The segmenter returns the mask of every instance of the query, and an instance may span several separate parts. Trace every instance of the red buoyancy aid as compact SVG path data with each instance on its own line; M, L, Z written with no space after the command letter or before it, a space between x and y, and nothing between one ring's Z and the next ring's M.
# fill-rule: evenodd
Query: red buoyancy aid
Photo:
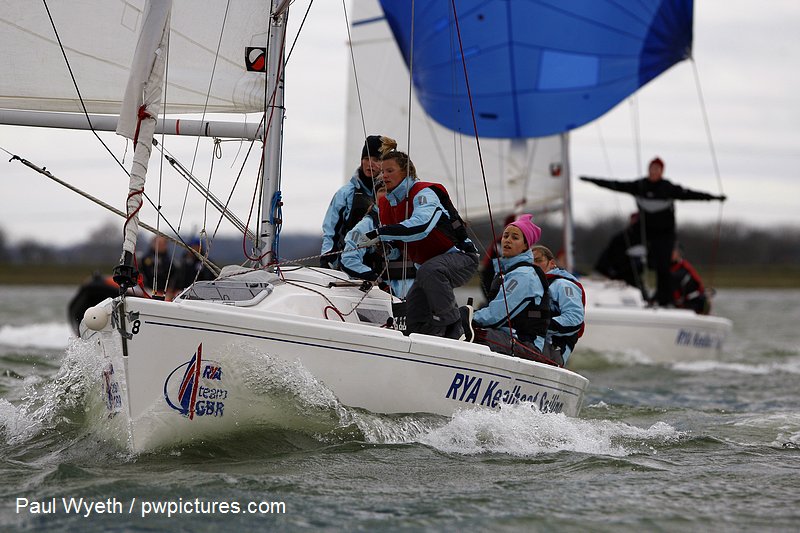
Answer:
M553 273L547 272L546 277L548 282L548 286L556 279L563 279L577 285L581 292L581 300L583 308L585 313L586 302L585 291L582 285L579 281L560 275ZM577 333L577 338L581 338L584 333L585 329L585 320L581 325L579 330Z
M408 195L393 207L385 196L379 199L379 212L381 224L385 226L399 223L411 217L414 207L414 197L422 190L426 188L432 188L441 201L442 195L449 199L447 191L441 184L428 182L416 182L409 191ZM422 240L407 242L407 249L408 257L417 264L422 264L433 257L443 254L458 243L441 229L442 218L435 228ZM447 205L442 206L447 212ZM447 217L452 215L448 211Z
M671 264L670 269L671 274L675 277L679 277L681 281L677 286L673 288L673 300L676 302L684 302L705 293L704 285L699 275L695 269L686 259ZM691 279L684 280L687 273ZM695 285L691 287L691 281Z

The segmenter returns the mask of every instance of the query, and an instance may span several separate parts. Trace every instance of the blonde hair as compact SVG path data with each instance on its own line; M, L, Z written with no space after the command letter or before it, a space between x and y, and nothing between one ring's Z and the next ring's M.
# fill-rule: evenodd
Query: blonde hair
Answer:
M397 141L391 138L385 136L381 136L380 139L382 144L379 150L382 159L384 155L385 155L397 149Z
M538 251L548 262L555 259L555 257L551 250L545 246L541 245L534 245L531 249L534 254Z
M394 150L386 153L381 157L381 161L395 160L401 169L406 169L407 175L416 180L417 176L415 167L407 153Z

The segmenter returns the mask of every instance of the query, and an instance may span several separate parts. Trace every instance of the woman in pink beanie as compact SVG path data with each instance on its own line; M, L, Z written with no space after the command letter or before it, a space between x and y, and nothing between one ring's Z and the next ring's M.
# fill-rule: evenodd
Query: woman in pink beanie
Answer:
M509 226L514 226L521 231L528 249L535 245L539 241L541 234L541 228L532 222L532 215L528 214L524 214L519 216L516 220L510 222Z
M476 311L472 320L475 331L475 341L489 346L493 351L530 359L540 360L550 316L549 296L546 279L542 270L534 264L530 247L537 243L541 235L541 229L533 223L531 214L525 214L505 227L501 241L501 257L495 260L495 270L499 272L491 284L488 306Z

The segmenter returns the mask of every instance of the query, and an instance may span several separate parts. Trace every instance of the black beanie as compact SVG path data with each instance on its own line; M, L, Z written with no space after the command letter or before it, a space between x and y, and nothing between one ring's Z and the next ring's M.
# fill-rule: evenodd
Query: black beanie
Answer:
M361 158L363 159L371 157L381 158L381 153L380 149L383 143L381 136L377 135L371 135L366 138L366 140L362 149Z

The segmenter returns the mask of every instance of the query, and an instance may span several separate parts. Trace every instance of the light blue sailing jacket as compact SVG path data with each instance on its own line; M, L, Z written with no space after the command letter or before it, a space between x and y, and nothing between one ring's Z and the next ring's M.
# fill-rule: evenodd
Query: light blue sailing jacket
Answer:
M547 273L554 274L568 279L554 278L550 283L549 288L550 292L552 317L547 332L547 342L551 342L552 337L573 335L577 333L584 321L584 308L582 302L581 288L567 279L577 281L574 275L568 271L560 268L554 268ZM566 345L562 354L565 365L572 350Z
M359 177L359 169L356 170L349 181L336 192L332 198L326 213L322 226L323 236L321 248L321 254L336 250L341 250L343 242L336 248L337 235L342 234L343 227L349 219L353 203L353 198L356 191L360 191L369 197L374 198L373 191L366 187ZM332 259L339 259L335 257Z
M412 242L421 240L428 236L436 227L443 215L446 221L450 218L447 209L441 202L433 188L428 187L419 191L414 198L413 212L410 217L397 224L384 226L379 237L383 241L389 241ZM406 198L412 188L417 181L412 177L408 176L393 190L387 193L386 198L391 206L395 206ZM444 253L461 253L460 249L454 245ZM471 239L465 239L464 243L472 245Z
M353 229L346 235L344 251L341 255L341 262L344 268L358 274L365 274L373 271L363 262L368 251L375 252L375 246L359 248L358 241L364 234L377 228L372 216L368 214L360 220ZM388 282L394 295L400 298L404 298L415 279L388 279L383 275L384 280ZM386 259L391 261L401 259L403 253L397 248L392 248ZM372 208L377 214L377 205Z
M533 254L529 249L511 258L502 257L495 260L500 262L503 272L508 272L504 276L505 291L501 288L496 297L483 308L475 311L473 319L476 324L482 327L508 330L507 308L510 317L514 317L527 307L529 298L533 297L536 304L540 304L545 290L533 266L525 266L510 270L513 266L519 263L526 263L533 264ZM541 351L544 345L544 339L537 336L534 345ZM495 271L499 270L495 262ZM516 333L512 329L512 333L516 338Z

